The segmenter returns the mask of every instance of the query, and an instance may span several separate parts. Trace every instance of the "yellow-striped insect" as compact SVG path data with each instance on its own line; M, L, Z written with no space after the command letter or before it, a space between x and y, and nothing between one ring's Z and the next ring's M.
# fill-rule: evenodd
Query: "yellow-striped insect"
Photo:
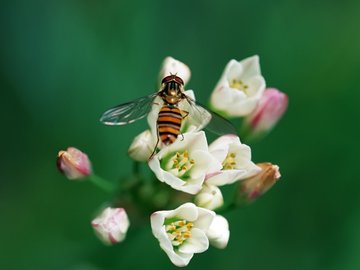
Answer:
M154 150L154 154L160 141L165 145L172 144L177 138L180 133L183 121L187 117L191 117L197 128L199 130L205 127L210 131L218 135L231 134L236 134L236 130L230 122L196 102L184 93L184 83L182 79L175 75L169 75L162 79L160 90L147 96L125 103L116 106L105 111L99 120L107 125L123 125L128 124L145 117L149 112L154 104L154 100L158 95L164 103L159 112L157 122L157 143ZM188 111L181 109L181 102L188 102L190 110Z

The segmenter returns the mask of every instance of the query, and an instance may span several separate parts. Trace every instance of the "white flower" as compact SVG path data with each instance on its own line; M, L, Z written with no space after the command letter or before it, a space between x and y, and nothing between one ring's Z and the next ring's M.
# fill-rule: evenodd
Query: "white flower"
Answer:
M211 210L218 208L223 205L223 197L221 191L217 186L211 185L204 185L202 189L196 196L194 200L196 204L197 205L204 208Z
M220 215L216 215L207 232L207 235L211 245L215 247L220 249L224 249L227 246L230 234L228 221L222 216Z
M220 137L216 140L209 146L209 150L212 155L222 164L222 169L214 172L207 175L206 183L213 185L220 186L233 183L236 181L247 178L254 175L260 171L261 169L254 164L251 160L251 151L250 147L246 145L241 143L239 137L232 135L225 135Z
M215 216L214 212L206 209L200 208L191 203L185 203L176 209L168 211L157 211L151 215L151 225L154 236L158 239L160 246L167 254L174 265L182 267L187 265L195 253L201 253L207 250L209 246L209 242L206 233Z
M102 242L108 245L117 243L122 241L125 239L126 233L130 225L128 217L124 208L112 208L108 207L102 211L99 216L94 219L91 224L94 229L96 234Z
M150 130L146 130L137 136L136 136L129 148L128 153L131 158L137 161L147 161L153 152L155 147L156 141L152 135Z
M240 61L231 60L227 65L220 79L211 96L211 104L213 109L222 113L230 117L237 117L244 116L250 113L254 110L264 91L265 87L265 81L261 74L259 62L259 57L256 55Z
M189 80L190 80L191 72L188 66L185 64L171 57L166 57L163 62L162 65L159 75L159 81L161 82L163 78L172 74L175 74L183 80L185 85L186 85Z
M177 140L172 144L164 148L151 159L148 162L150 168L161 182L164 182L173 188L187 193L194 194L198 193L201 189L207 173L211 170L221 170L221 163L215 159L209 152L208 146L205 134L202 130L201 132L183 134L178 136Z

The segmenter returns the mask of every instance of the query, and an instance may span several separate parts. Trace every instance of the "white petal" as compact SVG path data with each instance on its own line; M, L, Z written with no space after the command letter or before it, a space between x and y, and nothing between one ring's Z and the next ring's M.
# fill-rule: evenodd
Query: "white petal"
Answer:
M231 135L224 135L213 141L209 147L209 151L212 152L220 149L224 149L228 150L230 144L235 143L240 143L240 140L238 136L230 134ZM225 156L224 158L227 156L225 154ZM223 159L221 160L222 162L223 160Z
M229 61L225 67L223 72L220 78L216 87L214 88L216 89L223 85L227 83L227 75L229 72L233 67L234 66L239 69L238 73L241 73L242 71L242 66L237 64L239 62L234 59L233 59Z
M175 251L165 231L165 227L162 227L163 233L160 235L156 236L159 242L160 246L165 252L168 256L172 263L177 266L182 267L187 265L193 256L193 254L183 254L179 252L175 252Z
M221 170L220 173L206 179L206 183L210 185L221 186L234 183L235 182L241 179L245 179L248 174L249 173L245 170Z
M187 136L189 141L188 145L190 146L189 150L189 154L191 154L192 151L199 150L208 151L208 147L207 140L205 134L205 132L201 131L200 132L187 134L182 134L185 136L183 137ZM185 137L184 139L185 141Z
M243 65L239 62L233 60L226 75L226 79L229 80L231 80L233 78L237 78L242 77L243 73L244 73L244 69Z
M251 150L249 146L244 144L242 144L240 145L233 146L235 150L236 154L236 162L237 164L236 169L245 171L245 173L240 176L239 180L247 178L254 175L262 170L260 168L254 164L251 160Z
M172 251L174 252L168 253L167 253L172 263L176 266L180 267L184 267L188 265L193 256L193 254L189 254L178 252Z
M215 217L215 212L212 211L204 208L198 207L198 217L196 221L194 221L194 227L198 228L202 230L207 231L212 222L214 217Z
M258 55L254 55L254 56L246 58L240 62L244 70L242 77L245 80L254 76L261 74L260 66L259 61L259 57Z
M189 67L185 64L171 57L166 57L163 62L161 70L159 76L159 81L160 81L165 77L170 75L171 74L175 74L181 78L183 79L185 85L190 79L191 73Z
M152 135L150 130L146 130L134 138L133 142L132 143L129 148L128 153L131 158L137 161L144 162L142 161L147 161L153 152L155 147L156 142L153 136Z
M160 182L165 182L170 185L173 186L181 186L185 184L185 182L180 179L181 178L176 177L172 174L164 170L160 167L160 161L159 161L156 157L156 156L149 160L148 164L150 168L155 174L158 180L162 181Z
M225 248L227 246L230 234L228 221L222 216L218 215L216 215L210 227L206 233L209 239L211 245L221 249Z
M176 217L180 219L184 219L191 222L197 219L198 219L198 207L196 207L196 205L192 203L185 203L169 213L167 216L167 218L169 218Z
M187 254L200 253L201 253L207 250L209 246L209 241L204 231L201 230L194 227L191 231L191 237L184 242L179 248L179 252Z
M194 151L191 155L191 156L195 161L195 163L191 171L191 177L193 178L197 178L201 177L203 182L205 178L205 174L210 171L217 171L221 170L222 166L220 162L213 157L208 151Z
M249 87L247 91L250 100L251 96L252 97L259 101L265 90L265 80L261 75L257 75L257 76L252 77L245 83L247 83Z

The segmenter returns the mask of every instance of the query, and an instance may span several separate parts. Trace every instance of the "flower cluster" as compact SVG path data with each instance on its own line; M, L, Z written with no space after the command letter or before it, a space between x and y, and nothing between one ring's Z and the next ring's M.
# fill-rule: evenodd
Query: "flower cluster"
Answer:
M128 150L129 156L137 163L141 162L146 163L156 178L152 181L143 182L139 179L120 187L121 194L128 194L116 199L115 207L105 209L91 222L97 236L106 244L114 244L124 240L130 223L125 208L135 211L134 220L141 213L150 215L150 222L153 234L173 264L180 267L187 266L195 253L201 253L207 250L210 245L222 249L227 246L230 234L228 222L224 215L228 210L246 205L260 197L280 178L279 167L270 163L253 163L251 147L241 142L261 137L272 129L287 109L287 95L273 88L266 89L265 80L261 74L258 55L241 61L232 60L227 64L219 81L211 95L210 107L220 115L212 112L200 114L203 119L196 119L194 111L207 111L202 107L196 108L194 91L182 89L186 98L181 99L175 107L186 114L180 121L179 134L174 142L165 144L159 138L159 113L164 103L162 97L158 96L152 101L151 109L147 116L149 128L134 138ZM70 179L82 179L86 177L103 189L112 190L107 183L95 175L85 154L73 147L66 151L60 151L58 157L58 168ZM229 119L244 117L238 134L223 134L220 129L216 140L208 142L206 127L212 121L212 117L226 121L219 115ZM182 79L185 87L191 76L189 66L168 56L164 61L159 76L160 80L165 77L174 74ZM224 198L222 189L226 184L234 189L235 198ZM131 196L130 200L122 199Z

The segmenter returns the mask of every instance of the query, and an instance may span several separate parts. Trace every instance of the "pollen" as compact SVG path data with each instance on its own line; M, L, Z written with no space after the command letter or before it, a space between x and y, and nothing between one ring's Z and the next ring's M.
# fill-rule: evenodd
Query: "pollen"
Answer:
M229 84L230 84L230 87L241 91L245 93L246 94L248 94L247 89L250 87L241 80L233 79L232 79Z
M236 165L236 159L235 161L236 155L235 153L229 153L225 159L222 164L223 166L223 170L230 170L235 169Z
M173 246L178 246L184 243L184 241L185 241L191 237L191 230L193 226L194 226L192 222L188 222L187 220L179 220L166 225L165 227L167 234Z
M195 165L195 160L190 158L189 152L186 150L183 152L176 152L176 154L169 160L171 160L168 165L168 169L172 171L176 176L180 177L184 175L185 173L189 172L191 168Z

